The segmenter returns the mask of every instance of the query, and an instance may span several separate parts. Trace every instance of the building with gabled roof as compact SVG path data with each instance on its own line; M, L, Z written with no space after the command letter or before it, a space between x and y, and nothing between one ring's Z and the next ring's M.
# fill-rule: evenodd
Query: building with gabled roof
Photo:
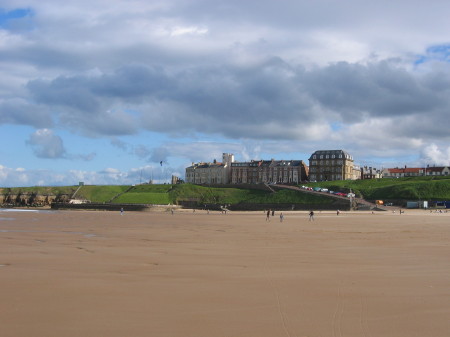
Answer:
M386 168L382 170L383 179L384 178L394 178L411 177L424 176L425 174L425 168L410 168L405 166L404 168Z
M433 166L427 166L425 169L425 175L428 176L449 176L450 174L450 167L444 166L437 166L439 167Z
M273 160L252 160L248 162L236 162L232 163L231 178L231 184L247 184L270 183L295 184L308 180L308 166L301 160Z
M404 177L427 176L450 176L450 168L447 166L443 166L435 167L437 166L417 167L409 167L405 166L404 168L389 168L383 169L382 173L384 178L397 178Z
M364 166L360 168L361 172L361 179L377 179L382 178L382 174L381 170L371 167Z
M309 181L321 181L344 180L352 180L359 179L360 175L359 170L354 168L354 161L352 156L347 152L343 150L320 150L314 152L309 159Z
M223 153L222 158L222 162L218 162L215 160L211 163L199 162L201 163L194 163L190 166L185 169L185 179L186 183L201 184L201 185L208 184L227 184L230 182L231 172L231 165L234 161L234 155L232 154Z

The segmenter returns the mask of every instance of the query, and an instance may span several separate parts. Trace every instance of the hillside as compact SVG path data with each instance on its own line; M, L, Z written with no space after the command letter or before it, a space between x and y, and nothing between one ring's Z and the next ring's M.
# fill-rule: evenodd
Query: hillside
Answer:
M412 177L408 178L388 179L381 179L346 181L335 181L311 183L306 185L313 187L323 187L335 191L342 191L349 192L351 190L358 195L368 200L390 200L394 199L409 200L450 200L450 177Z
M320 196L302 192L282 189L273 193L260 185L241 187L211 187L188 184L178 185L139 185L135 186L115 185L92 185L82 186L77 192L78 186L48 187L0 188L0 203L6 205L35 205L40 206L49 204L54 201L67 202L76 191L76 198L88 200L93 203L132 204L185 205L195 207L201 207L205 205L230 205L246 207L250 210L258 205L279 205L285 207L292 205L313 205L317 207L338 207L335 201L326 195ZM307 184L308 186L328 188L329 190L347 192L352 191L358 196L370 201L379 200L389 201L404 200L426 200L431 201L450 200L450 177L418 177L412 178L366 180L346 181L333 181Z

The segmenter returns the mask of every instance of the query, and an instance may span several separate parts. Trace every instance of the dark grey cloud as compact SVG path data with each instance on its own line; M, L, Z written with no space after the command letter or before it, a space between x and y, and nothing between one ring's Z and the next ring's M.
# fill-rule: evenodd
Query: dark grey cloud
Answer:
M160 66L130 65L99 76L66 76L48 80L34 80L27 86L37 103L53 111L58 111L58 120L69 127L91 135L124 135L136 132L139 127L154 131L180 135L188 133L218 134L232 138L277 139L299 139L310 137L304 130L315 125L331 125L335 123L353 124L372 118L390 118L405 116L418 116L408 121L409 129L404 127L402 132L409 132L411 136L417 135L418 127L424 136L441 133L442 125L448 126L445 116L449 102L450 83L431 71L424 76L417 72L408 70L395 60L375 62L365 64L342 62L312 69L291 65L279 58L273 58L256 66L240 67L228 65L195 67L174 71ZM425 129L421 120L425 115L430 123ZM142 122L138 124L131 110L139 114ZM432 122L441 119L440 123Z
M419 76L407 71L403 68L387 61L368 64L350 64L346 62L342 62L307 73L305 84L311 94L321 105L339 113L344 122L359 121L367 115L377 117L403 115L433 111L448 101L437 95L427 82L423 81ZM449 87L440 89L447 91Z
M0 100L0 124L6 124L27 125L39 128L49 128L54 125L51 112L45 107L38 104L34 104L23 99L17 98L13 98L11 99L6 99L3 101Z

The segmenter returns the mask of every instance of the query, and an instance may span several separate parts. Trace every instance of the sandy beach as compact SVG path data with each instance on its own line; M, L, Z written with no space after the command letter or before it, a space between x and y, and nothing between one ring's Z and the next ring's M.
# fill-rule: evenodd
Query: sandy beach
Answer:
M383 336L402 337L420 336L447 337L450 333L450 213L431 213L427 211L407 211L403 214L388 212L343 212L338 216L333 212L317 212L313 223L309 221L307 212L286 212L284 221L280 223L279 212L268 223L263 212L231 212L227 214L185 211L174 212L133 212L73 211L20 212L0 211L0 337L103 336L138 337L142 336L171 337L375 337Z

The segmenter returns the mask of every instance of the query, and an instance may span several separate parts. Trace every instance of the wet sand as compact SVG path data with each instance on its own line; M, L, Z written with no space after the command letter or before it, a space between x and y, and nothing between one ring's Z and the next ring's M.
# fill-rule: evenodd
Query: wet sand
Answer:
M263 212L231 213L177 211L174 215L164 212L126 212L123 216L115 212L60 211L56 212L0 212L0 337L94 336L219 337L307 337L450 336L450 213L438 214L421 211L407 211L402 215L385 212L349 213L317 212L315 222L309 222L307 212L286 212L284 222L280 223L278 213L267 223Z

